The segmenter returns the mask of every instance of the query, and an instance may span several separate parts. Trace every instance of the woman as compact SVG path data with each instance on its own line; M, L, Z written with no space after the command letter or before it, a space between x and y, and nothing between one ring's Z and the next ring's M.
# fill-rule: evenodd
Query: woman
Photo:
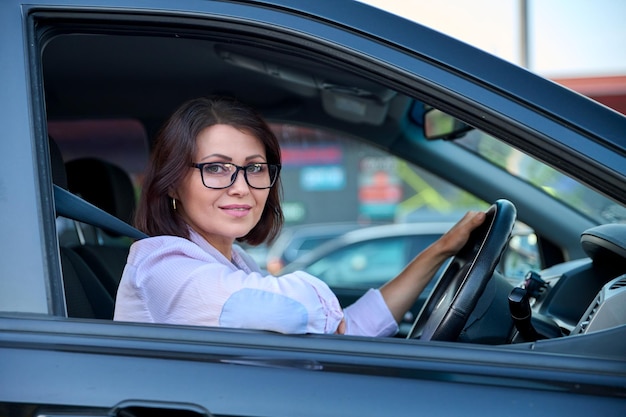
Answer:
M484 213L469 213L439 240L420 254L395 278L377 290L370 290L356 302L342 311L337 299L325 283L302 271L278 277L264 275L250 257L234 243L240 241L255 245L275 238L284 221L280 205L280 150L278 141L263 119L249 107L228 98L213 97L196 99L185 103L173 114L158 135L136 214L136 226L151 237L132 244L117 296L114 320L126 321L216 326L269 330L284 333L333 333L375 336L391 336L399 329L397 324L444 261L458 251L468 239L470 232L484 220Z

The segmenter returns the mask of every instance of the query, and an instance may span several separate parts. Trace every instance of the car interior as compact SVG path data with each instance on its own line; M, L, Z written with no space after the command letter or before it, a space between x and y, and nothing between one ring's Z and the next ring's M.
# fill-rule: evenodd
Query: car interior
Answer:
M307 42L292 33L274 32L233 22L187 20L160 22L131 22L110 17L52 15L43 15L37 30L43 90L48 131L49 168L43 178L52 178L57 218L55 239L60 251L59 271L50 273L61 281L66 305L59 307L58 315L81 319L112 320L116 291L131 243L146 236L131 227L142 171L147 163L151 140L171 112L185 100L205 95L229 95L255 106L270 123L290 126L319 127L371 145L377 150L402 159L456 185L484 202L491 214L489 225L497 225L499 235L477 285L465 288L462 274L479 254L476 244L455 259L438 282L408 338L502 345L512 349L553 351L623 358L626 347L626 224L600 224L592 218L565 208L549 194L484 163L483 158L453 143L477 127L495 137L510 135L502 121L490 122L458 106L425 83L404 77L400 72L333 46ZM542 270L529 272L515 287L495 268L501 253L506 250L516 219L532 227L537 239ZM459 124L436 140L414 140L423 136L423 117L432 106L454 115ZM445 315L452 307L438 302L450 291L471 295L470 307L459 324ZM109 127L122 126L130 120L138 126L145 145L133 150L125 145L130 128L108 138L98 123L109 121ZM473 243L493 241L492 229L478 232ZM295 138L293 143L311 147L305 139ZM126 156L115 161L110 155ZM438 323L427 320L437 315Z

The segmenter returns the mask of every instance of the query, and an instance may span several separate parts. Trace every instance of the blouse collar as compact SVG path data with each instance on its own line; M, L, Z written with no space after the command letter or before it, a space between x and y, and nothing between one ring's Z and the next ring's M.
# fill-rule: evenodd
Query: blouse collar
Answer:
M230 267L234 267L247 273L253 272L246 262L241 254L240 254L237 246L233 244L232 253L232 261L230 261L219 251L214 247L199 234L193 228L189 227L189 240L196 244L206 252L208 253L221 263Z

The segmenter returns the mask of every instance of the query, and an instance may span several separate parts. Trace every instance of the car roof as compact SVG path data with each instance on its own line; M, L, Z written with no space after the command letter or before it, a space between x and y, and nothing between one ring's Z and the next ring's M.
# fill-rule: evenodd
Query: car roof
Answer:
M407 236L423 234L442 234L449 230L455 224L452 222L417 222L413 223L392 224L367 227L361 229L348 232L336 238L346 244L361 241L381 238L401 236Z
M369 225L356 222L331 222L327 223L317 223L293 225L286 226L283 231L285 233L294 236L298 235L313 236L335 234L363 227L367 227Z
M283 257L291 261L298 256L304 243L308 241L315 241L331 239L345 233L356 229L363 226L358 223L354 222L332 222L328 223L322 223L304 224L285 227L275 241L270 247L267 254L267 259Z

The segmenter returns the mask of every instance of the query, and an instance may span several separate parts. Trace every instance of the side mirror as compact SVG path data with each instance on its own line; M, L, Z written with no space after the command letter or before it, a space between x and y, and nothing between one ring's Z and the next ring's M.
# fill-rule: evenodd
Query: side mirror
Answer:
M502 255L498 269L508 279L515 284L521 282L526 274L530 271L538 271L542 269L542 265L537 236L532 229L518 222L512 233L509 243L506 250Z
M434 108L430 108L425 111L423 116L424 136L430 140L438 139L451 140L464 136L464 134L473 128L470 126L450 115Z

